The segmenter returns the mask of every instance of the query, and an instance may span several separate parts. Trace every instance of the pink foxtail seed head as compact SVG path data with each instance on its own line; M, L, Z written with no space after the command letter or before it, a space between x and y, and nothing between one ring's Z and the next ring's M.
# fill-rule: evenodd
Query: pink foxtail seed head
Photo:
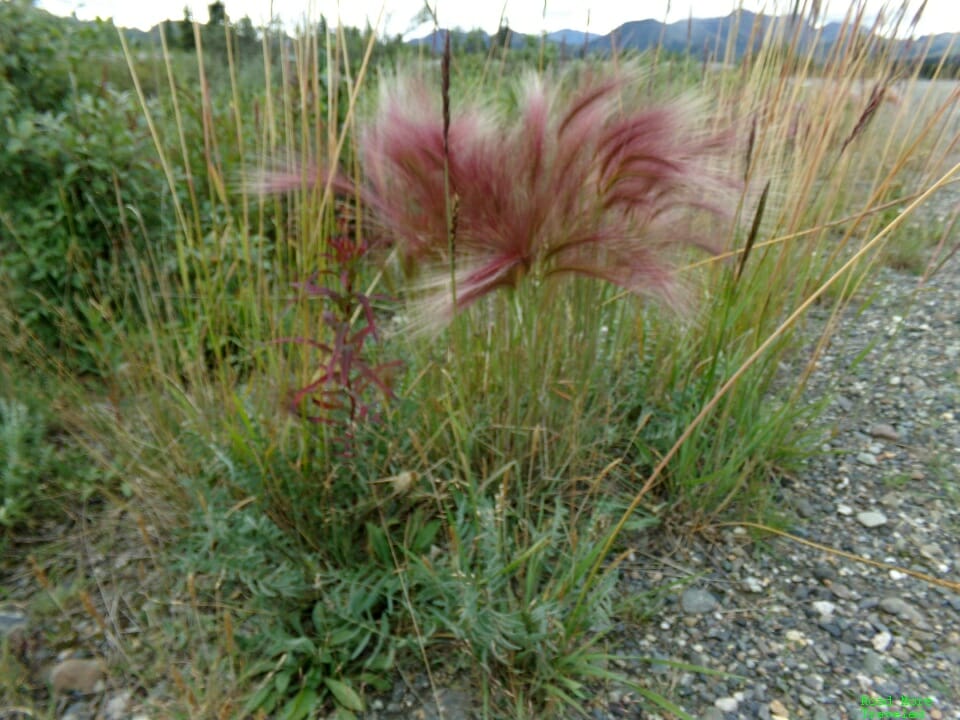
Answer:
M586 75L564 81L530 76L518 87L515 112L506 113L477 101L451 104L448 119L441 108L441 92L418 78L401 75L382 81L377 109L361 128L359 142L364 177L361 194L382 239L396 244L406 259L424 271L425 302L441 321L501 287L515 287L530 272L541 278L574 273L609 281L633 293L655 297L678 309L684 304L674 272L676 251L688 246L719 252L726 229L704 235L701 215L716 220L729 215L736 184L731 173L717 170L717 161L725 159L729 138L702 132L702 113L693 103L643 103L628 73L615 76ZM451 301L447 187L456 200L456 308ZM273 189L292 188L295 180L290 174L265 185ZM445 140L449 176L445 184Z

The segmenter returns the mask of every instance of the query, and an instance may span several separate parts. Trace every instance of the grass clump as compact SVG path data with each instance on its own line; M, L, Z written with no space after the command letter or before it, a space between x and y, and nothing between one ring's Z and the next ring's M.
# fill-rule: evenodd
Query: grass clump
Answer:
M721 517L769 523L778 481L808 453L818 406L802 400L804 384L841 311L876 266L910 213L942 186L943 167L931 160L956 139L941 128L949 106L932 95L922 120L881 98L919 89L878 39L825 58L803 51L789 23L756 30L759 52L720 72L669 57L545 62L512 77L509 63L446 55L437 74L415 65L374 72L375 35L362 46L342 30L305 34L292 43L265 32L256 58L226 37L220 81L210 72L208 33L197 33L195 58L165 45L148 84L135 74L135 93L163 182L165 220L139 229L157 239L119 268L134 321L88 323L81 335L96 355L115 420L93 425L102 464L120 470L143 527L166 528L161 541L178 561L162 585L184 616L169 621L146 603L143 622L176 659L170 674L180 696L154 699L173 715L242 714L304 718L322 711L355 716L402 675L423 673L433 693L455 685L472 693L485 717L547 717L585 709L600 683L620 682L681 717L669 699L609 668L618 614L644 619L646 608L617 601L618 565L634 534L706 528ZM1 424L16 452L35 458L30 474L56 454L42 442L43 422L5 399ZM819 302L830 320L804 351L803 314ZM24 515L26 485L18 469L11 512ZM191 628L202 649L170 643ZM854 92L867 74L882 78L862 97ZM851 15L844 31L857 38L862 20Z

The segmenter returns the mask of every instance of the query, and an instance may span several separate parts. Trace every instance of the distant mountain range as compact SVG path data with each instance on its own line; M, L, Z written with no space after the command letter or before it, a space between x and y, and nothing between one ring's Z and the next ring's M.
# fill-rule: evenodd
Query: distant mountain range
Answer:
M570 29L548 33L545 38L549 42L566 45L573 53L584 47L590 53L607 54L613 51L644 51L658 46L667 51L690 53L722 59L730 41L736 60L746 54L752 42L754 50L758 49L763 38L771 29L781 29L785 38L792 38L798 22L802 23L798 37L799 50L805 52L813 48L819 56L825 56L839 40L843 25L837 21L818 28L791 15L777 16L758 15L748 11L738 11L724 17L685 20L667 24L652 19L627 22L606 35L597 36ZM894 50L903 51L908 58L918 56L925 51L928 57L938 57L949 51L953 42L952 54L960 53L960 40L955 33L943 33L912 40L893 40L897 46ZM437 30L422 38L411 40L409 44L427 46L438 51L442 49L447 30ZM452 42L461 46L470 34L474 39L479 32L488 48L493 36L481 31L464 31L457 29L452 31ZM511 33L511 47L522 47L531 41L539 42L541 37Z

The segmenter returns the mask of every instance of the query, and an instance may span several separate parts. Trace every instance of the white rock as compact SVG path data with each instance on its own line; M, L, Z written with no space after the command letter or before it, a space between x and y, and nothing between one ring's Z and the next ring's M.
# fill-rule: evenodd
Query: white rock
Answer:
M132 691L128 690L124 690L112 696L106 703L104 709L104 716L106 720L126 720L128 713L132 697Z
M853 514L853 509L849 506L842 503L838 504L836 509L838 514L845 516L849 516Z
M739 704L735 698L731 697L718 698L714 703L715 707L724 712L736 712Z
M795 630L788 630L785 635L788 642L801 645L805 645L807 641L806 637L801 631Z
M885 652L890 646L892 642L892 636L890 632L886 631L882 631L872 638L871 644L877 652Z
M812 604L815 610L822 616L829 617L833 615L836 609L836 605L834 603L827 601L814 601Z
M857 513L857 520L864 526L868 528L874 528L884 525L887 521L886 516L877 511L867 511L863 512Z

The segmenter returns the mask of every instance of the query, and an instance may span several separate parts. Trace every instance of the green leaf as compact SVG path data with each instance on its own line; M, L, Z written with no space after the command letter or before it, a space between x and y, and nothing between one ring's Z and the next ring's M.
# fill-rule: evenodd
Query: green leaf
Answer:
M393 562L389 541L385 532L380 528L368 522L366 525L369 542L375 556L385 565L391 566Z
M364 710L364 705L358 694L347 684L341 681L331 678L324 678L324 682L338 703L346 709L359 712Z
M278 695L284 695L289 687L291 679L291 672L280 672L275 677L274 684Z
M332 632L328 638L327 645L332 646L342 645L353 642L362 629L351 625L348 625Z
M284 708L280 717L284 720L301 720L309 716L319 706L319 697L316 691L312 688L308 687L304 687Z
M434 520L424 525L417 533L412 549L413 552L420 553L427 552L434 541L441 526L440 521Z
M272 710L276 703L277 696L271 683L265 682L259 689L246 703L243 710L242 715L251 715L256 710L261 709L268 713Z

